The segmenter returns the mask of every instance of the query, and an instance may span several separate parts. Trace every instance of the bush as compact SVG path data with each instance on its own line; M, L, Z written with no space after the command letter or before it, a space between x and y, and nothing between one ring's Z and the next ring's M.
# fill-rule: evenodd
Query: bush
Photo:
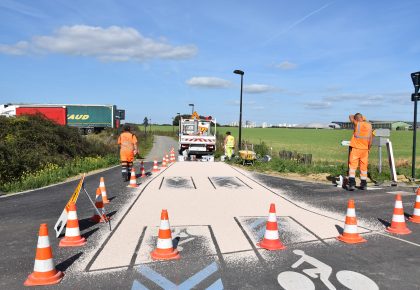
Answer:
M8 183L20 180L24 172L28 174L39 171L44 168L49 164L54 164L58 166L63 166L78 157L85 157L104 156L115 152L115 147L96 140L92 140L88 137L80 135L77 128L68 127L59 125L38 115L32 116L27 116L9 117L0 116L0 154L2 157L0 160L0 184Z

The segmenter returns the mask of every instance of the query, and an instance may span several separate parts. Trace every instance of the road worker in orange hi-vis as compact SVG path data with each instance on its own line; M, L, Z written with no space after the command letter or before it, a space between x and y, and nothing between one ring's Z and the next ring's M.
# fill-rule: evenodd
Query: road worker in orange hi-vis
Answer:
M132 168L135 155L138 154L137 137L132 133L129 125L124 125L123 130L121 134L118 139L118 143L120 150L120 158L122 169L122 176L124 181L128 181L130 178L130 173Z
M355 177L357 168L360 167L360 177L361 181L360 185L360 189L364 190L367 189L368 163L368 157L372 142L372 125L359 113L354 114L349 116L350 121L354 124L354 131L350 143L349 168L349 177L348 190L353 191L356 185Z

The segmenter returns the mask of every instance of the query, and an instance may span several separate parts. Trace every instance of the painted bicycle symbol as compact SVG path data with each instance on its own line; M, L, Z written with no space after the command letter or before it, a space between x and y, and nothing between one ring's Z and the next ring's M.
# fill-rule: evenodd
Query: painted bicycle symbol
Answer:
M333 271L332 267L313 257L306 254L301 250L295 250L292 252L299 256L301 256L299 260L294 263L291 267L295 269L306 262L314 267L301 270L307 275L293 271L285 271L280 273L277 278L280 286L286 290L315 290L315 284L308 276L314 279L319 278L322 283L330 290L335 290L336 288L329 280ZM375 282L363 274L357 272L345 270L341 270L336 273L337 280L343 285L349 289L354 290L378 290L379 288Z

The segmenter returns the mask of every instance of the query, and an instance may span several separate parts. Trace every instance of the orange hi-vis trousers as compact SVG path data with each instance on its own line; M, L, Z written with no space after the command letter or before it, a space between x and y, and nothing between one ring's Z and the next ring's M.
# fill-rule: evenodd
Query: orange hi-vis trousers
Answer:
M358 168L360 163L360 179L363 180L367 180L368 168L368 160L369 150L365 149L352 148L350 153L349 162L349 177L351 178L355 178L357 168Z

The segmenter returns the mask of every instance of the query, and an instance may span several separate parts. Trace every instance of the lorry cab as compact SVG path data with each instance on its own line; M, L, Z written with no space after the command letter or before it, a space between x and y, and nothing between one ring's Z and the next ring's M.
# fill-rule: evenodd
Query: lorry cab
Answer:
M186 156L190 156L194 155L198 157L201 157L205 155L213 155L216 149L216 121L209 117L205 119L193 118L185 119L181 118L179 125L179 154Z

